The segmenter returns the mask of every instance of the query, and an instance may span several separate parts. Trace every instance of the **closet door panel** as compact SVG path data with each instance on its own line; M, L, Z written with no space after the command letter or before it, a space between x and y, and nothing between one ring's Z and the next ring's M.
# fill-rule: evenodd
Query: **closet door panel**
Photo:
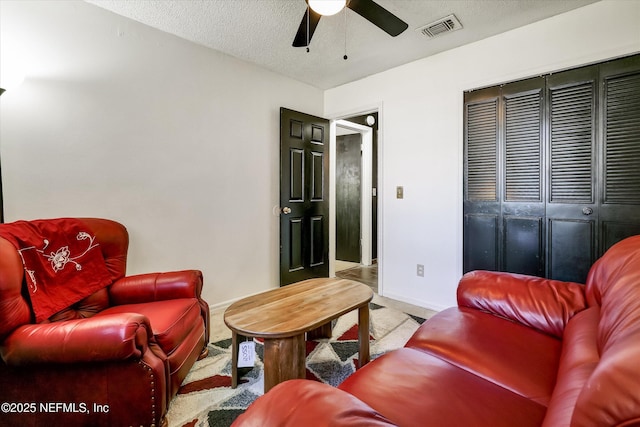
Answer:
M499 270L498 261L499 236L498 229L499 222L498 215L474 214L470 214L464 216L464 272L476 270L487 270L494 271Z
M601 210L602 230L606 237L600 246L600 253L606 251L610 246L626 237L640 233L640 55L635 56L601 65L602 131L602 204Z
M542 202L541 186L542 172L542 87L534 90L515 94L506 94L504 98L505 132L505 150L504 175L505 179L504 194L504 202Z
M584 283L589 269L595 260L596 252L594 248L597 241L597 224L599 213L595 195L596 181L595 154L597 109L596 104L598 68L594 66L573 70L552 75L547 78L547 126L548 196L546 213L547 219L547 255L546 276L553 279L574 281Z
M527 217L506 215L504 218L504 247L508 249L504 252L504 270L509 272L539 276L544 274L541 256L543 252L543 237L542 233L543 217Z
M556 280L571 281L585 284L590 267L595 260L595 235L596 225L594 221L550 218L548 222L549 238L549 249L547 259L547 265L548 277Z
M499 129L498 125L499 107L499 88L465 93L464 190L463 254L463 271L466 272L477 269L490 270L501 270L499 237L500 232L499 161Z
M536 78L505 85L502 89L502 144L502 181L501 192L503 200L501 211L503 219L503 269L516 273L539 275L544 275L544 219L545 214L543 160L544 114L545 78Z
M611 246L627 237L635 235L640 235L640 223L636 221L623 222L625 220L618 220L616 221L602 221L601 226L602 231L601 232L602 252L606 252Z

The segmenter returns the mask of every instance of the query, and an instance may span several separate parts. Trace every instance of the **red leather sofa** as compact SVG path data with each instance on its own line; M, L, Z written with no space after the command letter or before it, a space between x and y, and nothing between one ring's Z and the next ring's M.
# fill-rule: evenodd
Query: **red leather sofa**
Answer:
M201 297L202 273L195 270L125 276L128 244L128 233L124 226L116 222L103 219L79 219L89 234L94 235L110 276L109 285L43 321L36 323L26 286L25 273L19 253L10 241L0 238L0 389L0 426L159 426L165 424L168 405L191 367L198 358L205 355L209 336L209 306ZM7 229L8 225L0 225L0 232Z
M310 380L293 380L279 384L257 400L235 421L234 426L428 426L432 427L471 426L504 427L553 426L640 426L640 235L620 241L592 266L586 285L506 273L479 271L468 273L460 281L457 293L458 306L440 312L424 323L402 348L379 357L363 367L336 388Z

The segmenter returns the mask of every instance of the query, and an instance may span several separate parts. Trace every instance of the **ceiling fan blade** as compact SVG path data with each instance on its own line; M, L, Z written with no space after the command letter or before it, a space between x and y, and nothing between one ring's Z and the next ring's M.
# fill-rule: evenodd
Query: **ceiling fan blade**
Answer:
M304 15L297 32L292 45L295 47L303 47L308 45L308 41L310 43L312 37L319 22L321 15L312 10L308 7ZM307 22L307 17L310 12L309 20ZM309 31L308 38L307 35L307 27Z
M346 7L348 7L390 35L394 37L402 33L408 28L408 24L403 21L393 14L372 0L349 0Z

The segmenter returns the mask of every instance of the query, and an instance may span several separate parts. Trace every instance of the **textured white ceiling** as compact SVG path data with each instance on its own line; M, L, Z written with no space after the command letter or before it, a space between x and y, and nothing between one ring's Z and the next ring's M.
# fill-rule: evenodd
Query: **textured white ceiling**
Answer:
M250 62L323 89L334 87L425 57L568 11L599 0L375 0L381 5L409 24L409 29L394 39L351 10L321 19L310 44L310 53L304 48L294 48L291 44L306 8L305 0L143 0L85 0L90 3L158 29ZM458 17L464 28L430 40L415 29L453 13ZM347 61L343 60L346 42Z

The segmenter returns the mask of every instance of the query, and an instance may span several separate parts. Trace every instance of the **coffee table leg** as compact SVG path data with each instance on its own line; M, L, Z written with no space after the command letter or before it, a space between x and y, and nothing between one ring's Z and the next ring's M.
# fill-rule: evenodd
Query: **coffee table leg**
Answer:
M232 388L236 388L238 384L238 363L239 343L238 334L234 331L232 331L232 365L231 369L232 373Z
M358 309L358 330L359 352L359 366L361 367L368 363L370 359L369 332L369 307L368 303Z
M306 378L306 368L305 364L306 350L306 346L304 334L286 338L270 339L264 338L264 393L268 392L274 386L284 381L291 379Z
M331 338L332 334L332 321L329 322L315 329L311 330L307 332L307 340L312 340L326 338Z

